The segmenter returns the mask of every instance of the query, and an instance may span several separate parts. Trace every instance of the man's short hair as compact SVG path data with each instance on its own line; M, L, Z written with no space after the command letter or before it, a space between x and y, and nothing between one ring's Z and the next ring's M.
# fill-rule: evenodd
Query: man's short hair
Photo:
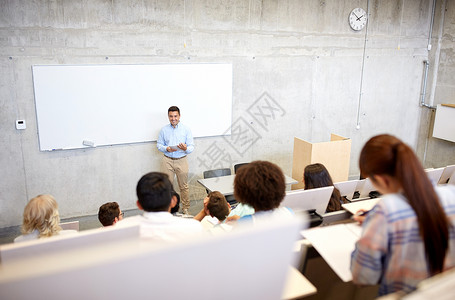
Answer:
M168 211L171 203L172 193L173 188L170 182L167 174L158 172L151 172L144 175L139 181L136 188L136 191L139 203L144 211L149 212Z
M120 212L119 204L116 202L109 202L100 206L98 214L98 218L102 225L105 226L109 226L114 224L115 218L119 218Z
M180 109L176 106L171 106L170 108L169 106L168 113L169 115L169 112L176 111L177 111L180 116Z
M207 209L209 210L210 214L210 215L215 217L220 221L224 221L229 214L230 213L229 208L229 206L223 194L222 195L219 191L215 191L208 194L209 200L207 204Z
M238 202L244 203L250 205L257 211L263 211L275 209L279 206L285 195L285 180L283 172L277 165L267 161L254 161L237 170L234 182L234 195Z

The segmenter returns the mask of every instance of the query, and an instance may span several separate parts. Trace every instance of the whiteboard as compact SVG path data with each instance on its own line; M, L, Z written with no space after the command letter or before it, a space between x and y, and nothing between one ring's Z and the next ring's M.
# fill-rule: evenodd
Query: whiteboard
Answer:
M446 140L448 141L455 142L455 122L453 121L455 117L455 106L448 104L444 105L438 104L437 106L434 124L433 131L433 137Z
M167 109L174 104L180 108L181 116L180 122L191 129L194 137L229 135L232 118L232 64L218 64L168 64L146 65L36 65L32 67L40 151L84 148L83 141L89 141L97 146L156 141L161 128L170 122L167 117Z

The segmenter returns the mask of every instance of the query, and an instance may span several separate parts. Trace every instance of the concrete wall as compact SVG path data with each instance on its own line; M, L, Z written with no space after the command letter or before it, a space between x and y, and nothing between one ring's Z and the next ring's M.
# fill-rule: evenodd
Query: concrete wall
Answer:
M429 58L430 68L428 78L428 87L425 95L426 103L432 106L447 103L455 104L455 82L454 78L455 72L455 1L439 1L435 7L435 20L432 32L431 41L432 47L429 53ZM421 114L422 118L420 130L420 135L417 152L424 162L425 167L439 167L450 164L455 164L455 143L439 139L432 138L432 132L435 114L435 110L424 109Z
M228 62L233 64L233 114L232 137L197 138L195 152L190 155L190 199L202 199L204 190L196 181L207 168L230 167L235 163L260 159L272 161L280 165L286 174L291 175L294 135L313 142L328 141L331 132L352 138L351 175L358 175L357 159L361 147L368 138L379 133L393 133L416 148L427 141L422 128L429 128L430 120L419 105L424 60L429 58L427 48L433 0L325 0L259 1L255 0L205 1L200 0L116 1L91 0L57 1L30 1L2 0L0 6L0 43L1 50L0 109L0 227L20 224L23 208L30 198L42 193L52 193L59 203L61 216L66 217L96 213L100 205L107 201L118 201L123 210L135 207L135 185L140 176L149 171L158 170L161 156L154 143L132 144L91 149L48 152L39 152L31 67L35 64L136 64L202 62ZM437 22L443 32L433 35L442 45L433 49L430 58L438 56L439 69L432 85L435 89L434 101L454 103L453 92L454 59L453 46L455 1L437 1ZM435 166L454 163L454 144L431 140L425 157ZM346 19L353 8L370 6L369 27L359 32L351 30ZM15 119L26 119L28 129L21 131L15 130Z

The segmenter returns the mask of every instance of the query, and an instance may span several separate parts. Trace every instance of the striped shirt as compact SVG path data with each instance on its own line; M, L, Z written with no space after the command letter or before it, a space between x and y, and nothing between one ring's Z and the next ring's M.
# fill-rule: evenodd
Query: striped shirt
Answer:
M425 257L424 244L419 233L419 228L415 213L402 194L389 194L382 198L367 216L363 224L362 234L351 256L351 270L354 283L363 284L380 284L379 294L383 295L399 291L410 292L415 289L418 283L424 279L430 277L429 269ZM436 187L440 201L449 219L449 246L444 265L444 271L455 266L455 186Z

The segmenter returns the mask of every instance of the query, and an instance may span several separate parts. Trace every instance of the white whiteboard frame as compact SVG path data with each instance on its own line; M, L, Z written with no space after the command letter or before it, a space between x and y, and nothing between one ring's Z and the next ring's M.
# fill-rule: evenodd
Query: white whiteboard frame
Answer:
M40 151L46 151L85 148L83 141L99 146L156 141L161 128L168 123L167 109L174 104L181 109L181 123L191 128L194 137L229 135L232 119L232 64L220 64L166 64L144 65L36 65L32 67Z

